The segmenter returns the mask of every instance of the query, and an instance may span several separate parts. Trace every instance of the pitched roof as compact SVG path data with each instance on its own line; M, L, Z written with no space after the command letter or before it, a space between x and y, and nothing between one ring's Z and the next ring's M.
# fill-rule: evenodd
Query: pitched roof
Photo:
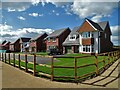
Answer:
M19 39L23 41L21 42L29 42L29 41L31 38L22 37Z
M64 28L62 29L56 30L52 33L47 36L46 38L51 37L58 37L66 30L70 28Z
M36 40L42 36L43 35L47 33L43 33L41 34L40 34L37 36L30 39L31 40Z
M99 22L98 24L104 31L108 23L108 21L102 21L104 22Z
M8 40L7 42L2 45L6 45L10 43Z
M99 24L92 21L93 20L86 19L86 21L88 21L91 26L96 30L103 31L103 30L99 25Z
M32 38L21 37L16 40L10 43L11 45L16 43L17 41L21 39L23 43L24 42L30 42L28 41Z
M79 33L77 31L80 27L79 25L78 27L74 27L73 29L66 39L63 43L64 46L77 45L79 45ZM71 41L69 40L69 36L74 36L72 35L76 35L76 40L75 41Z

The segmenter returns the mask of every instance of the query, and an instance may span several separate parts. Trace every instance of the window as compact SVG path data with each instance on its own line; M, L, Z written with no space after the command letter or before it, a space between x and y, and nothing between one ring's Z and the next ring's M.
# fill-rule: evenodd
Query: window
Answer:
M105 32L105 40L107 38L107 34Z
M94 33L92 31L91 33L91 37L93 38L94 37Z
M53 37L52 40L54 42L56 42L56 38Z
M86 51L86 49L84 45L83 47L83 51Z
M89 38L91 34L90 32L83 32L82 35L83 38Z
M56 49L58 47L56 46L48 46L48 50L52 49Z
M92 52L94 52L94 46L92 44Z
M48 38L48 42L50 42L50 38Z
M92 44L92 46L91 45L83 45L83 51L86 52L91 52L92 51L93 52L94 49ZM92 48L92 49L91 51L91 46Z
M70 35L69 38L69 40L75 40L76 39L76 35Z

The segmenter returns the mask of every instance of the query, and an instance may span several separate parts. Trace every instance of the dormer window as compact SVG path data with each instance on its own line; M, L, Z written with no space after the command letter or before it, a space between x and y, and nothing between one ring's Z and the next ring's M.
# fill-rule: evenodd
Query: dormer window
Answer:
M48 38L48 42L50 42L50 38Z
M76 40L76 35L70 35L69 38L70 42L72 40Z

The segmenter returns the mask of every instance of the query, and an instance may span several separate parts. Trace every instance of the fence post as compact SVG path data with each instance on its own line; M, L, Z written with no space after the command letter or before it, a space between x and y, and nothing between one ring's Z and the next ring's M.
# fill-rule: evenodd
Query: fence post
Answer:
M105 71L106 69L105 64L105 60L103 58L103 67Z
M112 62L114 62L114 53L112 51Z
M115 60L116 62L116 50L114 53Z
M13 52L13 64L15 68L15 54Z
M5 54L5 64L6 62L6 52Z
M27 68L27 54L25 54L25 71L27 72L28 71Z
M75 56L74 61L74 76L76 82L77 79L77 58Z
M110 53L108 53L108 63L110 66Z
M0 62L2 60L1 57L1 52L0 55Z
M118 57L119 53L117 50L117 59L119 59L119 55Z
M2 60L4 63L4 56L2 52Z
M20 63L20 54L18 54L18 67L21 68Z
M96 69L96 75L98 75L98 55L96 53L95 57L95 61Z
M54 77L54 65L53 67L54 63L54 58L52 56L51 61L51 81L53 81Z
M8 55L9 65L10 63L10 52Z
M33 71L34 69L33 74L35 77L36 73L36 55L34 53L33 60L34 64L33 67Z

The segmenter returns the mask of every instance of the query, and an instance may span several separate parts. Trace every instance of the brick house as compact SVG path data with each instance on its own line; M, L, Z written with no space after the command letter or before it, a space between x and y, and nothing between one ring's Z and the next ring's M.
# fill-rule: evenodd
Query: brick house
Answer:
M54 32L47 36L45 40L46 40L46 47L47 47L46 51L47 51L53 48L57 48L61 53L63 52L63 48L62 44L70 33L72 31L68 28L63 28L65 29L55 30Z
M63 44L63 51L64 55L66 53L78 53L79 51L79 33L77 31L79 27L74 27L73 29L66 39L63 43L62 46Z
M20 52L20 42L19 44L20 40L21 39L17 39L16 41L10 43L10 50L13 52Z
M107 21L96 23L88 19L85 19L85 20L82 25L81 25L77 31L78 31L79 35L79 44L80 42L79 51L81 53L100 53L110 51L112 50L113 44L111 41L111 36L112 34L110 29L109 22Z
M2 44L0 44L0 50L9 50L10 44L10 42L5 40L5 41L2 42Z
M20 52L28 52L29 50L29 40L32 38L21 37L20 40L19 44L20 42Z
M30 42L29 40L30 44L29 51L32 52L37 52L46 51L46 44L44 40L48 35L45 33L44 34L40 34L40 35L31 39L30 38Z
M26 43L28 43L31 38L20 37L22 38L18 38L15 42L10 43L10 50L14 52L23 52L27 50L26 47Z

